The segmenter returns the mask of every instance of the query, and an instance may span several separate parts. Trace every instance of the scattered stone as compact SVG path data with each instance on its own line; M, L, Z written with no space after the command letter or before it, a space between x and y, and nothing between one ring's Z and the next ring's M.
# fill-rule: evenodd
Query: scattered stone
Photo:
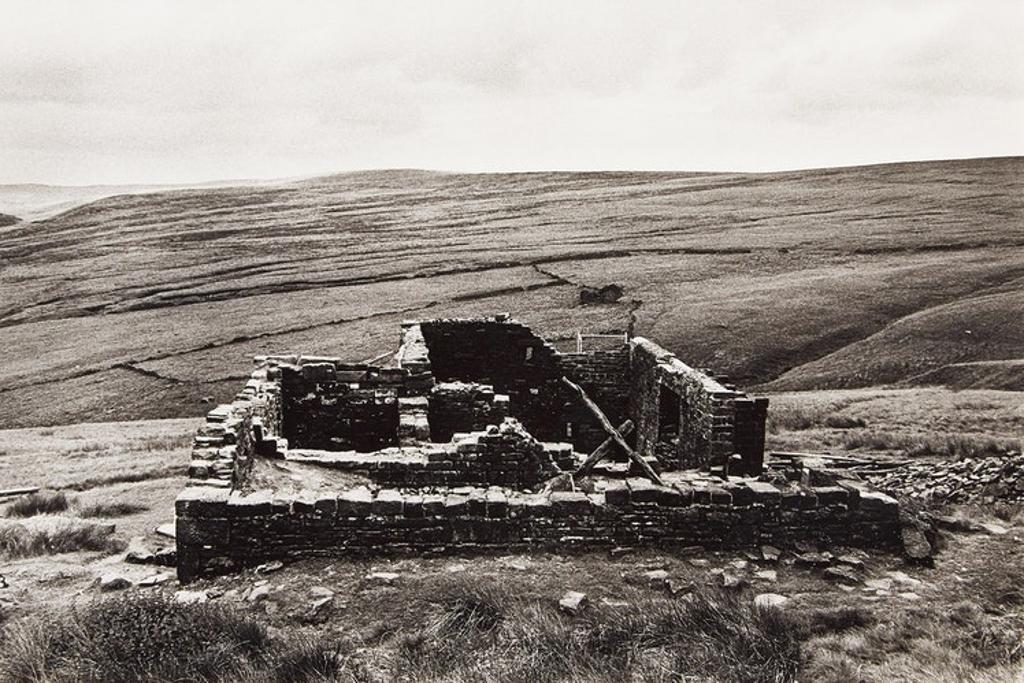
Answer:
M663 569L656 569L644 572L644 577L647 582L652 585L663 585L668 579L669 573Z
M858 570L863 570L865 567L865 563L860 558L847 554L837 556L836 561L840 564L845 565Z
M1004 535L1008 533L1008 529L998 524L990 523L978 523L977 525L979 528L992 535Z
M255 574L268 574L279 570L284 567L284 563L278 560L276 560L257 566L255 570Z
M777 570L759 570L754 573L754 577L757 579L770 582L774 582L777 581Z
M781 555L781 550L771 545L764 545L760 548L762 556L765 561L772 562L778 561Z
M159 525L154 531L158 535L173 539L176 539L176 533L175 524L172 522Z
M159 566L172 567L177 565L176 549L172 547L157 549L154 555L154 561L153 563Z
M832 561L832 557L831 553L825 552L802 552L795 556L796 563L801 566L818 567L826 567L830 565Z
M610 557L618 557L635 552L635 549L631 547L614 547L609 551Z
M666 585L673 596L692 590L693 584L689 582L683 582L670 579L666 583Z
M366 576L366 580L369 582L381 585L393 585L400 577L399 573L389 572L372 572Z
M918 594L911 592L901 592L897 593L897 597L902 599L914 601L922 599Z
M149 564L153 563L155 559L155 555L146 544L144 538L140 536L130 538L124 561L133 564Z
M749 564L747 560L738 559L729 563L732 567L738 570L742 570L746 569Z
M1024 500L1024 454L1017 452L1005 455L937 463L911 463L895 469L872 481L881 489L902 493L912 498L948 503L983 502L1002 500L1011 502Z
M924 533L917 525L904 525L901 530L901 537L903 545L904 554L908 560L919 563L927 563L931 561L933 550Z
M746 578L727 572L723 572L722 577L722 584L724 588L731 589L739 589L749 584Z
M894 582L901 585L910 586L919 586L924 583L920 580L912 577L901 571L894 570L886 572L886 573L892 580Z
M258 602L267 599L270 595L272 591L270 585L263 585L255 586L249 593L246 599L250 602Z
M827 578L847 585L855 585L861 583L861 579L852 568L845 566L827 567L822 574Z
M518 571L526 571L530 568L526 562L514 560L510 560L502 563L506 567Z
M98 582L101 591L109 591L122 590L132 586L132 582L125 577L119 574L110 573L101 576Z
M318 599L328 597L333 597L335 593L334 591L328 588L321 586L316 586L311 588L309 592L312 597Z
M175 593L174 598L175 601L182 604L201 604L207 602L208 596L206 592L201 590L180 590Z
M559 607L563 610L572 614L576 614L585 608L588 601L587 597L584 593L573 591L567 591L559 602Z
M756 595L753 602L757 607L766 608L779 608L786 604L789 600L789 598L780 594L772 593L764 593Z
M467 565L459 563L461 564L454 564L446 566L446 571L449 573L461 573L467 571Z
M688 560L689 564L696 567L706 567L710 564L709 560L701 558L693 558Z
M151 587L162 584L172 579L172 574L168 572L161 572L145 577L138 582L138 587Z
M333 600L333 596L324 596L326 597L319 598L313 601L310 606L309 615L314 617L319 615Z

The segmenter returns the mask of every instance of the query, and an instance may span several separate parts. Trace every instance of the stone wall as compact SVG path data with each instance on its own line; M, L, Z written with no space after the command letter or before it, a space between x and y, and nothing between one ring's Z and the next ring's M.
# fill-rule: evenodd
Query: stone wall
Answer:
M431 320L419 324L428 350L431 370L437 381L458 381L490 384L496 392L508 395L510 400L510 414L520 420L529 431L541 440L552 441L565 439L565 423L562 417L562 410L567 398L560 381L561 371L555 350L523 324L504 316L488 318Z
M293 446L329 450L348 450L371 451L398 444L398 390L394 387L368 388L336 378L334 367L329 364L313 364L300 367L288 366L281 367L281 389L283 408L283 434Z
M616 427L629 417L630 375L630 355L628 345L622 344L620 348L608 350L597 350L578 353L559 353L558 360L561 372L583 388ZM577 450L588 454L606 439L607 435L593 415L572 395L568 395L563 408L563 418L571 427L571 436L562 437L571 441Z
M543 482L575 466L572 446L566 443L541 443L524 430L518 421L510 418L498 425L490 425L484 430L458 435L447 444L420 444L410 447L390 448L372 453L314 451L290 448L283 456L289 461L362 474L376 484L387 486L429 487L468 484L494 484L524 490L535 488Z
M188 474L188 485L229 488L244 483L256 455L267 450L273 451L275 443L272 435L280 433L282 414L279 385L269 378L269 367L265 358L257 358L258 367L232 403L217 406L207 414L205 422L194 437Z
M760 473L764 446L764 419L767 409L767 399L750 399L747 395L728 388L710 376L686 365L671 353L644 338L636 337L630 341L630 374L631 378L630 415L636 426L636 448L641 454L658 456L664 460L666 452L675 452L676 468L704 468L714 465L724 465L732 454L739 453L742 457L741 471L754 474ZM677 429L671 443L664 443L662 431L664 402L661 394L670 390L678 400L679 419L672 420Z
M431 440L438 442L448 442L456 432L478 431L490 425L500 425L509 414L509 397L501 394L495 394L493 386L476 383L454 382L443 382L438 384L431 390L428 398L427 419L429 426Z
M246 495L212 487L196 487L185 491L176 501L179 577L183 581L276 559L315 555L346 556L402 552L475 552L500 549L536 547L560 549L650 545L659 548L700 545L708 548L747 547L765 542L785 549L801 542L895 548L899 541L899 509L895 500L880 493L851 486L781 488L755 480L715 487L681 485L658 487L640 478L614 484L602 493L562 492L529 494L497 487L462 487L424 492L359 488L339 493L312 493L291 497L276 497L265 491Z

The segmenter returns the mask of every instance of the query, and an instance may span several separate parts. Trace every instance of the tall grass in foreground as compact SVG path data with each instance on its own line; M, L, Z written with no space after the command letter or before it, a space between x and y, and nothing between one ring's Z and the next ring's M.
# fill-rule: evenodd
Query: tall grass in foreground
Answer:
M16 683L43 680L55 682L200 681L290 682L315 681L433 681L541 683L559 681L609 682L626 680L663 681L698 680L777 683L794 680L799 665L801 628L797 621L779 610L756 608L745 598L712 591L687 600L641 599L628 606L595 605L576 617L562 612L550 601L515 595L505 586L486 580L444 583L434 594L421 594L402 620L357 642L339 638L331 642L298 630L269 632L251 616L216 604L182 605L158 594L118 596L39 619L10 623L0 635L0 680Z
M12 683L46 681L54 683L126 683L140 681L210 681L293 682L335 680L340 652L317 641L298 639L294 642L273 640L261 623L236 611L209 604L182 605L161 594L139 595L120 596L35 619L7 625L0 642L0 680Z

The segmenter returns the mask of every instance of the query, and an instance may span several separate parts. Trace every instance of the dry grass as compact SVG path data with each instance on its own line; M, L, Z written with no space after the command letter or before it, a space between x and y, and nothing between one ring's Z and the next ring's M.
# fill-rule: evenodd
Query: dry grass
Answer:
M114 502L99 502L77 506L77 512L80 517L91 518L102 517L109 518L126 516L150 510L147 506L121 501Z
M36 516L20 522L0 520L0 558L11 559L43 555L73 552L81 550L98 551L113 551L121 549L121 543L112 538L114 527L65 517Z
M981 457L1021 450L1024 433L1024 413L1017 392L969 390L961 392L932 388L894 390L872 389L840 391L791 393L772 395L767 425L769 447L778 450L800 450L825 451L837 449L851 450L885 451L905 456L935 456L948 458Z
M412 617L407 627L370 635L370 648L357 651L350 640L326 640L298 630L272 637L260 622L243 613L213 605L180 605L160 595L118 597L8 625L0 641L0 676L13 682L42 680L95 682L160 681L356 681L399 680L414 683L433 681L620 681L637 674L644 680L676 681L690 675L709 680L761 683L795 680L799 659L798 623L780 611L755 608L734 596L712 592L684 601L650 601L625 609L593 608L584 616L573 618L551 605L518 596L496 584L456 581L431 598L429 611Z
M147 422L121 423L93 423L37 429L0 430L0 489L32 485L50 489L80 491L121 482L135 482L164 477L182 476L185 472L191 440L199 423L193 420L163 420Z
M19 497L8 506L5 512L7 517L25 518L41 514L52 514L62 512L68 509L69 503L66 495L62 492L42 491Z

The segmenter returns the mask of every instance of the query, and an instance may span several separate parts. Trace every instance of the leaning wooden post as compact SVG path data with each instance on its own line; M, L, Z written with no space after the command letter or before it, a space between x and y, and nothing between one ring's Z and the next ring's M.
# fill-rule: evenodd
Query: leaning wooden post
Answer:
M589 473L598 462L611 453L616 443L614 439L610 436L596 448L577 469L573 474L574 477L582 477ZM633 430L633 422L627 419L618 428L619 433L624 437L629 435Z
M664 484L658 475L645 460L628 445L622 436L614 427L598 406L590 398L580 386L563 376L561 381L576 393L583 403L598 420L604 430L615 442L640 468L643 473L654 483L664 486Z

